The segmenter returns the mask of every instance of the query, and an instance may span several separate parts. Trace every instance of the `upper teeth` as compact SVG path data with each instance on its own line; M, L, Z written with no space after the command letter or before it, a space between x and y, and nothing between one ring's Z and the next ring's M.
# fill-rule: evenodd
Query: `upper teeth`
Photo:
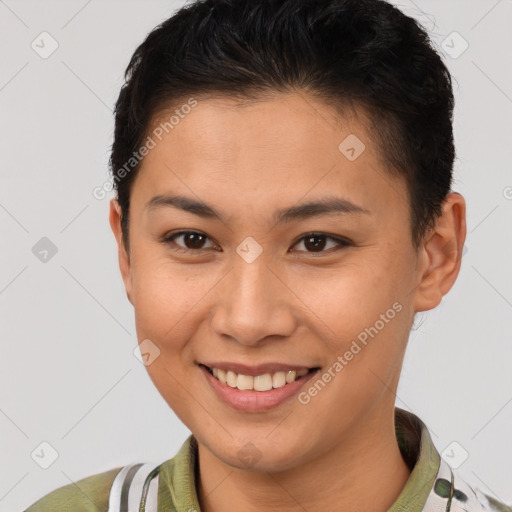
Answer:
M298 378L308 373L307 369L297 371L293 370L287 371L279 371L273 374L268 373L256 376L249 376L241 374L237 374L232 371L227 371L217 368L211 368L214 376L223 383L231 387L242 390L268 391L274 388L284 387L287 383L293 382Z

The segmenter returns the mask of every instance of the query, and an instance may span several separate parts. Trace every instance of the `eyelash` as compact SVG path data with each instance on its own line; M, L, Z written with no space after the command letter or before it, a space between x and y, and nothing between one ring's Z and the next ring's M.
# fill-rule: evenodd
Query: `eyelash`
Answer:
M179 232L172 233L161 238L161 242L165 244L173 243L174 245L173 250L184 253L197 253L205 249L193 249L185 248L176 244L174 240L181 236L191 234L196 234L204 236L208 239L208 236L201 232L195 231L177 231ZM339 244L338 250L354 245L349 241L320 232L310 232L301 236L299 239L294 242L293 246L306 239L313 236L326 238L334 241ZM319 255L328 252L331 248L328 250L323 250L318 252L306 251L298 251L300 252L315 255Z

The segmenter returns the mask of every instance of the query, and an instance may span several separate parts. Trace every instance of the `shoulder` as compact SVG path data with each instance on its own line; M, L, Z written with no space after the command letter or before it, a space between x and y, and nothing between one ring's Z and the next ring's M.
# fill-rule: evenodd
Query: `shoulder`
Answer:
M109 495L112 484L118 473L121 471L122 467L120 467L100 473L88 476L80 480L53 490L28 507L24 512L54 512L58 511L67 512L107 512L109 507Z

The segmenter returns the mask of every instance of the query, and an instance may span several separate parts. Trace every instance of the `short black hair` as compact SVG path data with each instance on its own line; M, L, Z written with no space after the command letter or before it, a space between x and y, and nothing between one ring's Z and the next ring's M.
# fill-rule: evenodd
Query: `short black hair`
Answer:
M128 223L131 185L140 167L140 161L132 158L147 136L149 126L155 116L190 98L224 96L256 100L274 92L306 92L337 107L357 105L367 115L365 124L378 147L380 156L388 171L405 178L409 197L412 239L416 248L442 211L442 202L450 191L455 154L452 125L454 103L451 76L425 31L418 22L384 0L197 0L180 8L175 14L155 28L135 51L126 70L124 83L115 106L115 126L110 165L120 207L123 237L128 250Z

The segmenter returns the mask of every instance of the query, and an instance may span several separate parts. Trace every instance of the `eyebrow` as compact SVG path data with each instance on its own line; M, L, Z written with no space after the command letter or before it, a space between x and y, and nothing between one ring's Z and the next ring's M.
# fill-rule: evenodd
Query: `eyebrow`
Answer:
M277 224L290 222L294 220L300 220L322 215L331 214L372 214L369 210L340 197L330 196L324 198L278 210L274 214L272 218L273 222ZM173 207L193 214L204 218L217 219L224 223L226 222L227 216L213 207L201 201L188 197L176 195L157 195L150 199L146 204L145 208L149 211L165 207Z

